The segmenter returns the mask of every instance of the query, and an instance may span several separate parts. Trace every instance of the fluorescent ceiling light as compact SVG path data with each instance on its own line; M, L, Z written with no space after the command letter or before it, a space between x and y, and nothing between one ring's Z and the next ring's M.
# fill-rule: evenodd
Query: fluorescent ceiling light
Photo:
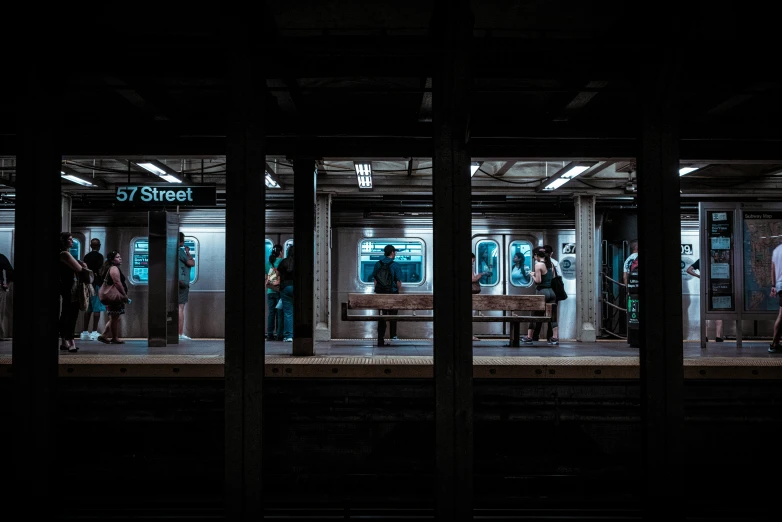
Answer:
M146 162L135 163L140 167L170 183L182 183L181 179L177 177L176 172L157 161L144 161Z
M679 169L679 175L680 177L700 169L699 168L701 167L683 167Z
M371 163L360 163L354 162L354 166L356 172L359 189L364 190L373 189L372 174L372 170Z
M152 173L156 175L161 177L166 174L166 171L162 169L151 163L138 163L139 166Z
M472 178L476 172L480 169L482 162L471 162L470 170L471 174Z
M67 174L61 170L61 178L65 179L74 183L84 186L97 186L91 182L87 180L72 174Z
M280 186L278 182L273 178L271 174L267 171L265 174L265 184L267 188L280 188Z
M594 164L589 164L569 163L543 183L537 190L542 191L551 191L555 190L584 172L590 169Z

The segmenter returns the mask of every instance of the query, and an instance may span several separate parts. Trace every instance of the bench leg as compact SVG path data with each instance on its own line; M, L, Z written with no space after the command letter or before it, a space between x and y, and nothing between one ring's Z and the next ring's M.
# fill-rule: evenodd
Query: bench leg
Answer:
M509 343L511 347L520 347L520 323L516 322L510 324L510 343Z

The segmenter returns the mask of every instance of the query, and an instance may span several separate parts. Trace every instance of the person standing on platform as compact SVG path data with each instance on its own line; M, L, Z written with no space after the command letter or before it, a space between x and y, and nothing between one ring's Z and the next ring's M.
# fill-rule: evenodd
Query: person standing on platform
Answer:
M699 259L693 263L686 269L686 273L700 279L700 270ZM723 321L719 318L716 322L716 342L723 342ZM705 340L708 341L708 338Z
M779 301L779 308L778 315L774 324L773 339L771 344L768 349L768 353L782 353L782 348L779 343L782 336L782 245L778 245L774 250L772 256L772 264L771 269L772 283L770 295L772 298L777 297Z
M74 339L74 332L79 311L79 304L74 297L74 291L76 283L76 274L87 268L85 263L77 260L71 255L70 250L73 246L73 238L70 232L65 231L60 234L59 273L59 291L61 299L61 309L59 323L59 329L61 341L60 350L72 352L78 352Z
M293 342L294 302L294 247L292 244L288 249L286 258L277 266L277 270L280 281L280 291L283 307L283 322L284 326L283 331L283 342Z
M394 261L397 249L392 245L388 245L384 247L384 257L375 264L372 274L372 280L374 281L375 293L380 294L398 294L401 287L401 271L398 265ZM377 328L377 347L390 346L390 344L385 342L386 320L379 320ZM397 322L391 319L390 324L390 338L397 339L396 331L397 327ZM398 315L398 310L390 309L385 310L380 310L380 315Z
M190 277L191 269L195 265L195 261L191 255L189 247L184 245L185 239L184 233L180 232L179 237L178 262L179 273L178 292L179 321L178 328L179 340L190 340L192 339L184 334L185 312L186 305L189 300Z
M122 259L121 254L117 251L110 251L107 256L100 273L102 284L108 288L113 286L121 297L120 302L107 305L107 320L105 324L103 333L97 337L97 340L106 344L126 344L121 338L122 317L125 313L125 304L130 302L127 296L128 289L126 279L121 270Z
M555 274L561 276L560 265L558 261L551 256L553 252L553 247L550 245L544 245L543 248L548 255L554 270L552 276ZM553 307L552 314L554 314L553 320L558 324L558 304ZM552 337L552 333L547 331L548 337ZM539 341L539 339L533 336L533 341Z
M267 289L267 306L268 310L267 319L267 330L266 338L268 341L283 340L283 309L276 307L281 298L280 291L280 281L277 269L283 258L283 247L278 244L273 246L272 250L266 264L266 272L265 285Z
M533 251L534 267L534 272L532 273L533 281L537 284L536 289L536 295L544 295L546 304L552 303L552 318L547 322L548 326L548 335L547 344L552 345L558 345L558 325L556 321L557 314L556 310L557 304L556 296L551 286L551 282L553 275L553 266L548 255L542 246ZM520 339L523 344L532 344L534 338L539 338L540 331L542 326L541 322L531 322L528 327L528 334ZM544 311L535 311L533 315L544 315Z
M472 290L472 294L477 294L481 292L480 279L486 274L483 272L475 272L475 267L476 257L474 253L472 253L472 274L471 278ZM478 341L482 340L474 335L472 337L472 341ZM474 315L474 309L473 312Z
M12 337L13 321L13 292L14 270L6 255L0 254L0 339Z
M106 308L100 301L98 294L102 281L99 277L104 263L104 256L99 252L101 245L100 239L94 238L90 241L91 251L85 255L84 260L87 266L95 275L93 282L94 295L90 297L90 301L84 316L83 330L80 336L81 340L96 340L100 334L98 330L101 314ZM93 330L91 334L89 328L90 316L93 320Z

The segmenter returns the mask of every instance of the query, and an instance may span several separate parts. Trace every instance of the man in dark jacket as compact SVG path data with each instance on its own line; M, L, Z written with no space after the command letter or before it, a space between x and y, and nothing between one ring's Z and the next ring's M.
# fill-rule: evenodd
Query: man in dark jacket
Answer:
M398 265L394 261L397 249L392 245L387 245L384 249L384 257L375 264L372 275L375 286L375 293L385 293L398 294L401 287L401 271ZM386 327L386 321L382 320L378 322L377 334L377 346L391 346L384 341ZM390 335L391 339L398 339L396 333L397 321L390 321ZM397 315L399 310L380 310L381 315Z

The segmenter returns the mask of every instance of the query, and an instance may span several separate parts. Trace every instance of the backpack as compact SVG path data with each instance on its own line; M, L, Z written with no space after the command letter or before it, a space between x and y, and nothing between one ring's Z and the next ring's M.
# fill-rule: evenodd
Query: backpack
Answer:
M375 278L378 282L376 293L392 293L394 280L393 276L393 272L390 267L392 263L384 263L379 261L380 265L375 274Z

